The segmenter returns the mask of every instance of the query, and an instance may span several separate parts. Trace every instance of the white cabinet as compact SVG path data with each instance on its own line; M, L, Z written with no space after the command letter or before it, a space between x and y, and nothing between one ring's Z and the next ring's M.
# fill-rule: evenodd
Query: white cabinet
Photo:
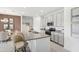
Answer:
M60 33L59 36L59 44L64 45L64 34Z
M57 16L57 26L61 26L61 13L58 13Z
M56 26L56 22L57 24L56 19L56 14L53 14L55 15L51 15L53 16L54 26Z
M44 38L36 40L36 51L39 52L49 52L50 50L50 37L46 37L48 38Z
M51 31L51 40L54 41L55 36L53 31L52 33Z
M62 12L61 15L61 22L63 23L60 25L64 27L64 12Z
M63 27L64 25L64 11L59 11L61 12L57 12L54 14L47 16L44 17L45 21L46 26L47 24L47 22L54 22L54 26L57 27Z
M64 12L59 12L61 13L57 13L57 26L64 26Z
M54 33L54 38L55 40L53 41L58 42L59 38L59 37L58 33Z
M27 43L29 43L29 45L31 52L49 52L50 50L50 37L45 37L47 38L42 38L34 40L31 40Z
M64 34L63 33L53 32L52 31L51 39L52 41L59 44L60 45L64 46Z
M30 49L31 52L36 52L36 40L30 40L29 42L28 40L28 45Z

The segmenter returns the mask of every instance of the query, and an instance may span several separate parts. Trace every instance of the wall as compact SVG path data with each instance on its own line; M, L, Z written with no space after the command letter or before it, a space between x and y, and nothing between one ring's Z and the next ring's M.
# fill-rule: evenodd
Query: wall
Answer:
M21 17L19 16L10 15L0 14L0 20L2 19L5 18L13 18L13 23L14 27L13 31L16 30L21 31ZM3 23L0 21L0 27L0 31L3 31Z
M17 16L21 16L22 15L17 12L10 10L12 9L7 9L6 7L4 8L5 7L0 7L0 14L7 15L9 15L16 16L15 18L18 19L22 20L20 19L22 18L18 17ZM22 25L18 25L18 23L22 21L15 20L17 21L15 22L17 25L15 26L17 30L18 29L21 30L20 26ZM1 21L0 23L0 31L2 31L3 30ZM20 28L18 28L18 27L19 27Z
M65 7L64 10L64 47L66 50L75 52L78 51L79 53L79 38L72 37L71 34L71 9L73 8L69 7Z
M22 23L30 23L31 27L33 24L33 17L29 16L22 16Z
M32 28L33 24L33 17L29 16L22 16L22 31L24 34L28 33L26 32L29 31L29 27L27 26L30 26L26 23L29 23Z
M4 7L0 7L0 14L12 15L22 16L20 15L22 14L18 13L18 11L14 12L16 11L12 10L12 8ZM16 9L15 8L15 10L16 10Z
M40 30L41 26L41 17L39 16L37 16L33 18L33 27L34 31L38 32L42 31Z

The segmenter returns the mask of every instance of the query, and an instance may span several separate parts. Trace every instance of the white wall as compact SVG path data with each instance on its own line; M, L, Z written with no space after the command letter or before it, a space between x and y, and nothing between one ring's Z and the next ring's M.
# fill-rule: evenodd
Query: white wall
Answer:
M10 9L5 8L1 7L0 8L0 14L5 14L12 15L16 15L21 16L21 14Z
M22 16L22 23L24 24L25 23L29 23L31 27L33 24L33 17L29 16Z
M75 51L79 51L79 38L75 38L71 36L71 9L73 9L69 7L65 7L64 10L64 48L70 51L77 52Z
M37 32L38 32L42 31L40 30L41 24L41 17L39 16L37 16L33 18L33 30Z

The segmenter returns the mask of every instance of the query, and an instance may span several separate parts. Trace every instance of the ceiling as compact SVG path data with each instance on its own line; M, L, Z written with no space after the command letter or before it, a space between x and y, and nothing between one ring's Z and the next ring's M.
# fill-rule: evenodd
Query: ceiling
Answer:
M63 9L63 7L0 7L0 9L1 13L3 9L4 11L2 12L6 11L7 12L8 10L9 13L13 13L25 16L33 16L44 15L50 12L52 12L56 10Z

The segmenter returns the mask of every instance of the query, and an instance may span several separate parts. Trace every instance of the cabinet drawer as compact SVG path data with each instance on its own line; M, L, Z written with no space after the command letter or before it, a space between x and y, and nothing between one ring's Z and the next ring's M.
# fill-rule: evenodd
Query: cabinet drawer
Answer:
M59 41L59 37L58 33L55 33L54 37L54 41L57 42Z

